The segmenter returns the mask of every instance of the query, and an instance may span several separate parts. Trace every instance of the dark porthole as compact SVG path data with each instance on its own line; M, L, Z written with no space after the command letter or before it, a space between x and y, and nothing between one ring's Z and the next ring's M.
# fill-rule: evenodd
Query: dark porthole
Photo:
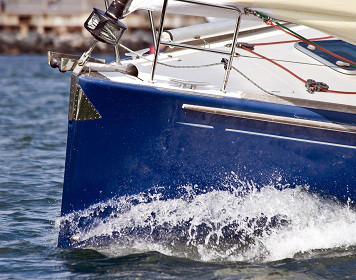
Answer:
M339 72L346 74L352 75L356 75L356 66L343 61L315 47L304 42L299 42L295 44L296 48L309 56ZM322 41L312 41L317 44L323 48L349 60L356 61L356 46L341 40L326 40Z

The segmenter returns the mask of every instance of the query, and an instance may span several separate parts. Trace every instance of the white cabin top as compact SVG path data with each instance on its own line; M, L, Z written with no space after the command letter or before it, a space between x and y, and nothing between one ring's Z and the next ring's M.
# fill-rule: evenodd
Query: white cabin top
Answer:
M153 55L145 55L139 59L127 60L122 61L123 64L134 63L139 71L138 79L118 72L106 72L100 73L112 81L123 83L146 85L161 89L173 90L239 98L245 98L246 94L250 94L260 99L271 97L285 97L307 101L316 101L322 103L338 104L356 106L356 94L339 94L327 92L320 92L308 93L305 84L281 68L266 60L260 58L241 48L235 49L240 56L234 59L229 81L225 94L221 89L225 72L223 64L212 66L205 66L211 64L220 63L223 58L228 58L227 55L203 52L189 49L176 49L159 55L154 83L150 82ZM356 92L356 75L342 73L320 62L299 50L295 46L295 42L289 43L255 46L256 52L277 62L292 72L306 80L310 79L327 84L331 90L351 92ZM237 41L251 44L288 41L295 39L284 33L273 28L256 28L252 27L246 32L242 32ZM329 35L308 27L295 25L290 28L308 38L323 38ZM205 47L227 51L231 49L226 45L231 44L231 39L214 43L205 43Z

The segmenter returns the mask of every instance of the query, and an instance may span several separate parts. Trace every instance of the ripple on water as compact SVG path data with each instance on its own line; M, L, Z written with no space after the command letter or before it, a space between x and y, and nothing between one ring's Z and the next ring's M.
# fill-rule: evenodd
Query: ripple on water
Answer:
M245 262L258 254L251 249L245 251L249 257L243 258L240 251L234 258L233 252L213 246L209 249L203 241L203 250L198 251L198 239L192 246L196 254L188 255L171 245L155 243L142 240L132 246L121 244L95 249L56 249L58 229L54 222L59 215L64 167L68 97L70 74L60 74L48 67L46 56L0 56L0 261L0 279L78 279L138 278L193 279L318 279L323 278L336 279L353 277L356 269L356 246L348 246L356 235L349 226L354 224L354 212L332 202L326 204L316 197L307 197L304 205L300 200L304 193L285 193L285 198L269 196L274 206L269 210L262 202L256 206L253 200L240 201L240 205L233 199L214 193L209 196L195 198L196 206L199 210L195 217L191 216L184 200L178 200L170 204L157 200L145 206L134 206L122 217L112 217L104 224L99 224L90 231L81 233L85 239L105 233L111 234L119 229L120 225L128 226L135 223L130 219L138 218L137 223L149 224L175 221L174 212L197 223L204 220L204 211L209 211L213 214L221 213L227 220L211 221L216 230L236 213L240 213L240 221L245 225L241 211L243 203L254 217L263 212L266 217L271 217L275 214L287 215L293 222L258 238L265 247L260 251L269 252L262 262ZM229 205L214 207L214 199L227 199ZM204 208L204 199L211 203ZM171 216L164 215L165 208ZM300 203L291 208L295 201Z

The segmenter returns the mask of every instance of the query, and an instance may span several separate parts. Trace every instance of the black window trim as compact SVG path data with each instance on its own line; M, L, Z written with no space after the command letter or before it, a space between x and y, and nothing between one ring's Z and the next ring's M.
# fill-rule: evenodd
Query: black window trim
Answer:
M311 50L300 45L301 42L298 42L294 45L297 50L298 50L309 56L327 66L334 70L339 72L343 74L352 75L356 75L356 69L352 68L348 69L345 67L341 67L335 64L334 64L327 60L321 57L315 53Z

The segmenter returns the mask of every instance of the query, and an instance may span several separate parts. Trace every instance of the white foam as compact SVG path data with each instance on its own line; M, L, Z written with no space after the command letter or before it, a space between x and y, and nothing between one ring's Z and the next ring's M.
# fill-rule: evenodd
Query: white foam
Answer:
M110 256L118 256L141 252L157 251L167 255L183 257L204 261L273 261L288 258L293 258L296 254L321 249L329 249L356 245L356 212L349 207L332 200L327 200L310 193L305 188L287 189L280 190L272 186L263 187L260 191L253 187L240 184L237 188L233 186L228 191L219 191L215 190L201 194L195 194L193 186L185 186L186 194L180 198L167 200L163 200L159 194L148 196L140 195L112 200L104 204L98 204L85 211L71 215L64 218L74 222L76 214L82 217L92 217L94 213L102 212L109 206L115 210L110 216L104 219L96 219L90 228L76 235L81 241L90 240L99 236L114 237L113 242L108 246L96 247L96 249ZM142 203L132 203L136 200Z

